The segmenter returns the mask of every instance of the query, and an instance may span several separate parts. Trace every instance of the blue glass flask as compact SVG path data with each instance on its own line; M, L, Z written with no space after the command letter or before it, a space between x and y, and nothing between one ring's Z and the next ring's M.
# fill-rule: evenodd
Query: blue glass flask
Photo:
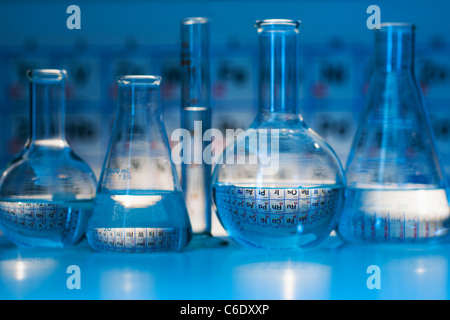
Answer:
M84 234L88 218L92 210L92 201L95 196L96 179L94 174L88 165L73 152L65 139L64 131L65 113L65 84L66 70L39 69L28 71L28 77L30 81L30 136L24 149L8 166L0 179L0 226L5 236L20 246L45 247L62 247L76 244Z
M160 101L160 77L150 76L123 76L118 78L119 98L115 122L98 186L92 216L88 224L87 238L92 248L102 251L140 253L164 251L177 251L183 249L190 241L192 232L189 218L177 174L172 161L166 132L161 118Z
M359 243L405 243L436 242L446 240L448 233L450 213L448 204L447 183L439 159L438 153L420 88L414 75L414 49L415 29L414 25L403 23L384 23L380 29L375 29L375 50L374 69L371 80L367 100L367 105L363 112L348 160L346 170L348 186L346 203L338 229L339 236L348 241Z
M283 249L315 246L327 237L337 224L341 213L344 196L345 179L343 170L339 160L329 145L305 124L297 109L299 88L298 39L300 21L271 19L257 22L260 60L259 77L259 111L250 128L229 141L222 157L218 159L213 175L213 202L220 221L232 238L245 245L264 248Z

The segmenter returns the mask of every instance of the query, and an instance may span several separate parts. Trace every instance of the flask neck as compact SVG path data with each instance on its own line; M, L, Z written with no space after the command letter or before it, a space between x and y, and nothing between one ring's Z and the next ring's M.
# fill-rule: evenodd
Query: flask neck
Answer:
M138 122L142 120L148 122L150 118L159 121L161 116L160 107L160 92L159 87L160 81L160 77L148 76L124 76L119 78L118 82L119 88L118 102L119 112L118 117L125 119L131 117Z
M65 130L64 126L65 116L65 80L66 74L64 70L33 70L28 72L28 76L30 80L30 138L27 144L44 144L54 146L65 146Z
M271 113L297 113L297 108L299 85L299 81L298 46L299 22L290 20L265 20L257 22L259 46L259 112L264 114Z
M369 93L369 99L373 117L379 117L385 119L402 119L408 117L419 109L421 104L421 93L414 75L414 25L402 23L386 23L381 25L381 28L375 31L375 67L370 86ZM405 96L418 97L411 101L405 105Z
M207 18L187 18L182 20L181 25L181 62L182 108L195 107L210 107L210 85L210 63L209 40L209 26Z
M381 72L411 72L414 68L414 56L415 34L415 25L399 23L390 23L388 24L382 24L380 28L375 30L375 70Z

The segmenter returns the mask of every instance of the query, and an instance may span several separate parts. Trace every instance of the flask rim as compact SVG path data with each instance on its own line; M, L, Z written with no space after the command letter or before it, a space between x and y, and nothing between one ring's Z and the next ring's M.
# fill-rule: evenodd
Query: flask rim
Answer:
M280 32L293 31L298 32L302 25L301 20L285 19L263 19L261 20L256 20L254 25L258 30L258 32L268 31L269 32Z
M58 82L66 79L67 77L67 71L63 69L31 69L27 71L27 76L30 81L47 82Z
M117 77L117 83L120 85L140 85L155 86L159 86L162 79L162 77L161 76L149 75L123 75Z
M380 24L380 29L377 29L382 31L385 30L392 30L390 29L398 30L402 29L414 31L416 27L415 24L411 23L403 22L386 22Z
M209 21L209 19L205 17L186 17L188 18L183 18L181 21L182 25L186 25L203 24L207 24Z

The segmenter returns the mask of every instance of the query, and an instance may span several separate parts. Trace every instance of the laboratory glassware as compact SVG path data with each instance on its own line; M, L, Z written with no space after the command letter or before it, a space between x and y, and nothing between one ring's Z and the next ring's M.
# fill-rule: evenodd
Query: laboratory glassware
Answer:
M414 73L414 60L415 26L407 23L384 23L379 29L375 29L375 45L374 68L369 88L366 107L363 111L346 167L347 185L347 198L342 217L338 227L338 233L343 239L353 242L386 243L407 243L437 241L445 240L448 233L449 211L447 192L447 183L439 161L439 157L422 94Z
M312 130L307 126L298 112L299 76L298 47L299 21L278 19L256 21L259 41L259 109L256 117L250 128L238 135L234 142L230 140L224 152L218 160L213 173L213 202L219 218L229 235L242 244L256 247L282 249L314 246L327 237L337 224L341 213L344 196L345 176L339 160L330 146Z
M194 235L211 235L211 165L208 159L203 160L203 151L209 142L203 140L204 133L211 128L211 103L210 80L209 24L208 19L201 17L186 18L181 21L181 83L182 87L181 114L181 127L190 133L190 139L183 141L183 152L187 152L181 166L181 184ZM199 142L199 147L195 145Z
M47 69L35 69L27 72L30 83L30 136L23 150L10 163L0 179L0 226L6 237L19 246L46 247L63 247L76 244L84 234L87 222L92 210L92 201L95 196L96 180L94 174L88 165L72 151L65 138L64 130L65 124L65 82L67 74L65 70Z
M177 251L184 248L190 241L192 232L188 215L175 167L171 160L171 154L165 129L161 118L160 101L160 76L120 76L117 81L119 93L116 117L105 160L100 177L92 215L88 223L87 239L92 248L100 251L137 252Z

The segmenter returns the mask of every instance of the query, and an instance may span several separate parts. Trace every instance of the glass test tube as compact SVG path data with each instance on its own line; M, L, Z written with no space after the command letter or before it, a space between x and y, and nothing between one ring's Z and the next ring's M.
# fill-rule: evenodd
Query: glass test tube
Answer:
M182 80L181 128L189 130L191 141L183 141L183 152L190 152L189 163L183 162L181 170L182 187L194 234L211 234L211 198L210 191L211 165L203 157L203 149L212 141L203 141L203 136L206 131L211 128L211 105L209 43L209 24L206 18L184 18L181 23L181 58Z

